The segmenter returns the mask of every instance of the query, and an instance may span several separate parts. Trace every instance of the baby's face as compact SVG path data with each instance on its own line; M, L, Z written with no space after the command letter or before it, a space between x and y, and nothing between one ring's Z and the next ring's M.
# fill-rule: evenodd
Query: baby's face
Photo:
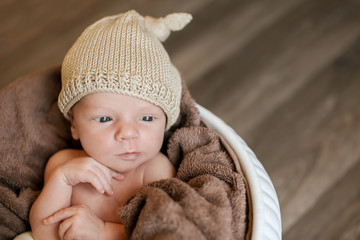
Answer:
M144 100L138 98L116 93L94 93L83 98L73 107L72 118L72 125L71 129L74 139L79 139L85 151L92 157L104 165L118 172L126 172L134 169L141 164L158 154L162 145L166 121L166 117L162 109Z

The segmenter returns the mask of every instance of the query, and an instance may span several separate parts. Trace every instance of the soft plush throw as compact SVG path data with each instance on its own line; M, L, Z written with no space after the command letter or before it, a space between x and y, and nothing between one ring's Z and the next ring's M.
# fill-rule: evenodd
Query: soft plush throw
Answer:
M249 231L249 210L245 179L242 173L236 171L233 161L236 157L219 136L207 128L205 123L201 122L197 109L184 83L183 85L181 113L177 122L166 134L163 150L177 169L176 178L159 181L145 186L118 211L130 239L245 239ZM57 106L57 97L61 87L60 68L55 67L18 79L0 91L0 111L2 118L0 122L0 239L11 239L19 233L30 230L28 218L30 208L42 188L44 168L49 157L58 150L71 147L78 147L77 143L72 141L69 130L69 124L60 113Z

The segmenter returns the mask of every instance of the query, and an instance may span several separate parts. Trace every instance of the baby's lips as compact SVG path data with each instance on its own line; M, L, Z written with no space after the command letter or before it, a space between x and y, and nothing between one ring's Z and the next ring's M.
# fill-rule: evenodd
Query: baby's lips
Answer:
M138 152L127 152L120 154L117 156L124 160L130 160L128 161L135 160L139 157L140 153Z

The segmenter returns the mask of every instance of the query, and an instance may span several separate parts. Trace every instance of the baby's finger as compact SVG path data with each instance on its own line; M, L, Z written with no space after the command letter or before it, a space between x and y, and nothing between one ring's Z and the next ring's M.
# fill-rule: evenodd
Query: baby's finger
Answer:
M111 170L107 167L97 162L95 164L95 168L93 169L95 176L96 174L99 178L99 180L103 186L106 194L108 195L112 195L113 194L112 185L111 187L112 175ZM102 193L104 193L103 191Z
M125 176L122 174L118 172L111 170L110 169L112 178L117 179L115 180L121 181L125 179Z
M48 225L56 223L64 220L70 217L74 214L74 210L71 208L64 208L66 209L62 209L56 212L50 216L44 219L43 222L46 225Z
M97 168L97 169L101 175L102 176L109 182L110 185L112 177L111 172L112 170L106 166L102 164L99 162L95 161L95 165Z
M61 239L65 239L65 235L68 231L72 225L72 218L69 218L65 220L59 225L58 232L58 234L60 238Z
M91 172L90 171L89 176L90 174L88 182L100 193L103 194L105 193L109 195L112 195L113 193L111 186L105 178L101 172L101 170L100 170L96 173Z

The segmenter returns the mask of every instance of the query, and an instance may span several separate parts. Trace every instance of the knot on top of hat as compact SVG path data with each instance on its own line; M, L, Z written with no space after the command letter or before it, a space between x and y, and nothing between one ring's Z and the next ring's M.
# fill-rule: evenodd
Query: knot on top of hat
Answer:
M187 13L173 13L164 17L158 18L154 18L149 16L145 16L144 18L145 24L146 29L151 32L162 42L164 42L169 36L172 30L173 31L178 31L184 28L192 19L192 15L191 15Z

